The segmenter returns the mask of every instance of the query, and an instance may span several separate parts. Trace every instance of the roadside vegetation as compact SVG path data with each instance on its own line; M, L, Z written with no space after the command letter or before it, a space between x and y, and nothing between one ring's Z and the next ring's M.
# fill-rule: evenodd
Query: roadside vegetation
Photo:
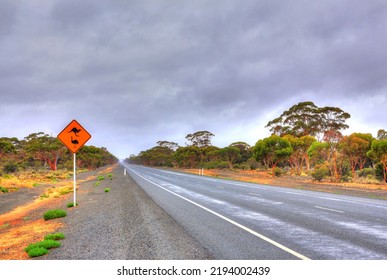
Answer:
M161 167L220 169L249 170L265 170L273 176L280 176L284 174L295 176L309 176L317 181L377 183L387 183L387 131L381 128L375 137L369 133L353 133L349 135L343 135L343 131L350 127L345 123L351 116L338 107L318 107L312 102L302 102L293 106L271 121L266 126L273 135L257 141L253 147L244 142L235 142L226 147L221 148L212 145L211 140L215 135L208 131L199 131L185 136L187 142L185 146L179 146L176 142L164 141L158 141L156 146L141 152L137 155L132 155L125 160L130 163Z
M0 137L0 192L5 193L15 191L22 187L35 187L44 182L50 182L54 183L64 179L71 178L73 167L73 158L71 152L56 138L42 132L31 134L21 140L15 137L10 138L6 137ZM80 172L87 170L93 170L97 168L115 163L118 161L106 148L100 148L93 146L83 146L77 154L77 167Z
M65 237L63 233L56 233L54 234L50 234L45 236L43 240L36 243L29 244L24 250L31 258L36 257L38 257L46 254L50 251L47 250L54 248L57 248L61 246L61 244L58 240L64 239Z

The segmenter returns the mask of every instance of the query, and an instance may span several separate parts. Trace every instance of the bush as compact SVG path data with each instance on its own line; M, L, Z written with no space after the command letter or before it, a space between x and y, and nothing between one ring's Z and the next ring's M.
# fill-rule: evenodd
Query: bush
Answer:
M104 191L106 193L110 192L110 188L105 188Z
M275 167L274 170L274 174L276 177L280 177L283 173L283 170L280 168L279 167Z
M47 250L54 248L60 247L61 245L61 243L55 240L50 239L46 239L48 240L45 240L35 243L29 245L24 249L27 253L33 249L38 248L43 248Z
M312 175L313 179L320 182L321 181L330 174L329 168L327 166L323 165L316 165L315 169L314 170L311 175Z
M44 255L48 253L48 250L42 247L38 247L30 249L27 253L28 253L29 257L33 258L34 257L38 257Z
M106 178L102 175L101 175L97 177L97 180L100 181L104 180Z
M1 186L0 187L0 191L3 193L7 193L10 191L8 189Z
M46 212L43 216L44 220L47 220L59 218L67 216L67 212L63 210L59 209L54 209L56 210L50 210Z
M65 235L63 233L59 232L58 233L50 234L46 235L44 238L44 240L60 240L65 238Z
M382 181L384 180L383 165L382 163L378 163L375 167L375 175L378 180Z
M109 173L108 176L109 179L112 180L113 180L113 174Z
M369 178L370 178L370 174L373 178L375 175L375 170L372 168L365 168L356 172L358 176L358 177Z
M74 207L74 202L71 202L67 204L67 207L70 208ZM80 205L78 204L80 203L76 202L76 206Z
M14 172L18 171L18 165L15 163L7 163L4 167L3 169L4 173L10 174L11 173L16 173Z

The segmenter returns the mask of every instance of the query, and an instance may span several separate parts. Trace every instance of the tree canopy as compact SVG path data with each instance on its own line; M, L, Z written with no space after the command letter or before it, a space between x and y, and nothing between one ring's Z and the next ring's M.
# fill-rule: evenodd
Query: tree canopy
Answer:
M329 131L336 131L334 132L349 128L345 123L345 121L350 118L350 114L346 113L342 109L335 107L318 107L312 102L308 101L298 103L282 113L280 116L268 122L266 126L269 128L272 133L279 136L283 136L289 134L298 137L309 135L321 138Z

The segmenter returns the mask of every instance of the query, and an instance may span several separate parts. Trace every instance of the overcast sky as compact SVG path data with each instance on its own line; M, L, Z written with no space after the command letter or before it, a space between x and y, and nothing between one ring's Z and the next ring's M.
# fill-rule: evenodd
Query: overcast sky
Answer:
M185 145L185 135L205 129L215 134L212 144L223 147L237 141L244 141L251 145L270 134L266 124L291 106L302 101L312 101L318 106L333 106L341 108L353 116L347 123L351 127L343 133L359 132L376 133L379 128L387 129L387 0L335 0L313 1L261 0L249 1L207 0L203 1L87 0L44 1L38 0L0 0L0 136L23 138L31 133L42 131L55 136L73 119L77 120L93 135L88 144L107 148L118 157L123 158L154 146L158 140L169 140Z

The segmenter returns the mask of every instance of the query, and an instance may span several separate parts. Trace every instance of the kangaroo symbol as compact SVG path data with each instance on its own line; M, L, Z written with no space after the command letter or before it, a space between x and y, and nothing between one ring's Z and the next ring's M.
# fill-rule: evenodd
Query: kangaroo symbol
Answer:
M71 141L74 145L78 145L79 144L78 140L75 139L74 141L72 135L71 137Z
M75 128L77 127L73 127L68 133L69 133L73 132L75 136L78 136L78 133L82 130Z

